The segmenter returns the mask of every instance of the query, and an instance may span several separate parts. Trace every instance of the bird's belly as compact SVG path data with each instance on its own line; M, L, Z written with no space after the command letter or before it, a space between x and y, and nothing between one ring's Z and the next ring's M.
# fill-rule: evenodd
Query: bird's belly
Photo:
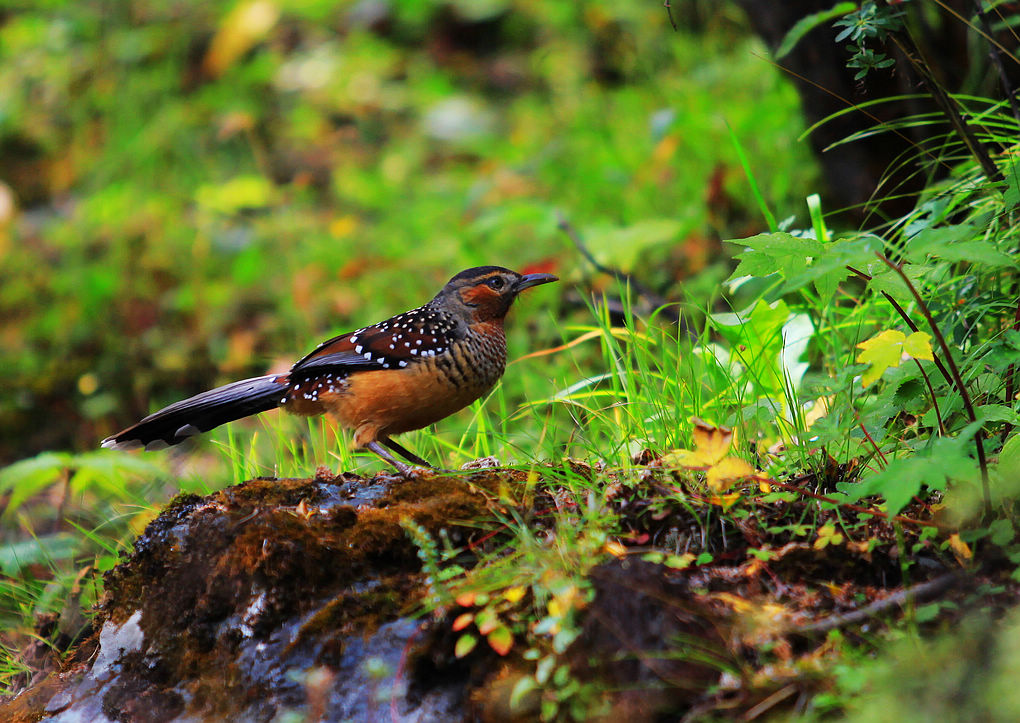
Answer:
M491 379L480 376L476 379L459 381L443 374L439 374L426 363L407 369L370 371L359 373L348 378L339 392L319 395L326 410L345 427L356 430L355 443L360 446L380 438L422 428L436 422L465 407L491 388L498 376Z

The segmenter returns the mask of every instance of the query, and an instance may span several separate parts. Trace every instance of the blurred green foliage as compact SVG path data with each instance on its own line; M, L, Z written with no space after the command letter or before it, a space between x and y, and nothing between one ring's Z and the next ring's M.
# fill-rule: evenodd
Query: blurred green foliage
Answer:
M465 266L490 263L555 270L570 284L589 272L555 224L560 209L583 231L599 261L632 271L668 296L677 297L680 282L707 293L726 275L716 241L762 229L726 127L732 128L776 207L796 208L815 178L806 148L794 141L802 128L793 91L746 33L733 7L697 2L673 10L682 28L675 34L658 2L500 0L343 2L246 0L240 2L54 0L0 10L0 187L15 205L0 217L0 365L6 372L0 399L0 463L54 448L80 450L165 402L294 359L326 335L370 322L424 301L451 275ZM548 294L512 325L512 354L561 341L554 318L588 311L576 301L542 313ZM564 361L530 360L536 393L548 394L548 379L566 375ZM528 382L511 373L504 388L514 405L524 398Z

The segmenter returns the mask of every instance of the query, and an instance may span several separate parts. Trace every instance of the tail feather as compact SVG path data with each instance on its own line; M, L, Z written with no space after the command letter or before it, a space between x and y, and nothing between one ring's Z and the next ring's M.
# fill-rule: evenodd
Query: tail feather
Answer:
M132 426L104 440L101 446L105 448L126 449L142 446L149 450L158 449L176 444L191 436L208 431L225 423L275 408L280 404L287 390L286 376L270 375L235 382L197 395L173 404L149 416Z

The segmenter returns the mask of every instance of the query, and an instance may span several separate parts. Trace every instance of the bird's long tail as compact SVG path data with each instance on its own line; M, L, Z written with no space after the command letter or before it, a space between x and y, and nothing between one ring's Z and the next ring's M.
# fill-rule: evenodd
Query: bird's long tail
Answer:
M134 425L104 440L101 446L105 448L126 449L142 446L150 450L159 449L176 444L191 436L208 431L225 423L275 408L280 404L287 390L287 375L269 375L235 382L197 395L175 403L150 415Z

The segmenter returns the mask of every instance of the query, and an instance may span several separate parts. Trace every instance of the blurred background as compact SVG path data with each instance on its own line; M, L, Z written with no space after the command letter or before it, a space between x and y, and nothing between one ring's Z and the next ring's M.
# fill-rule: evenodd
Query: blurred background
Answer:
M900 369L862 394L857 341L902 323L882 296L840 276L825 293L805 287L795 309L775 294L752 308L766 284L724 285L736 266L728 241L779 228L806 239L874 240L916 265L931 309L953 343L989 420L1005 420L1000 467L1015 470L1016 216L1020 193L994 179L1015 179L1020 107L1008 110L1006 98L1020 83L1016 3L967 3L837 3L825 0L478 0L5 0L0 8L0 696L25 684L88 625L83 611L103 596L102 577L174 494L210 491L260 475L308 477L320 466L369 474L383 467L372 455L354 454L328 422L263 413L159 453L99 451L100 440L164 405L229 381L285 369L321 341L424 303L460 269L489 263L561 277L519 299L507 325L511 366L490 397L400 442L444 468L489 455L515 463L644 465L666 451L691 447L690 416L733 427L776 481L816 468L822 485L882 458L871 489L903 504L925 484L942 493L942 470L971 463L964 448L935 447L909 475L885 475L885 456L914 454L938 431L940 445L975 434L946 375L940 412L933 387ZM898 706L931 720L932 690L945 692L947 710L1012 700L973 682L995 652L976 625L970 636L920 649L908 635L893 667L866 674L872 648L843 657L834 674L852 695L881 680L871 720ZM1015 492L1008 491L1004 516L967 539L1015 540ZM955 111L977 128L990 164L950 121ZM798 419L796 443L779 408L809 409L814 419ZM1015 596L1020 544L998 557L1011 560L1009 594ZM903 11L907 30L885 39L880 26ZM838 545L824 525L812 549L829 553ZM751 275L771 275L793 244ZM852 564L876 574L870 548ZM908 559L899 527L895 559ZM1015 655L994 664L1015 672ZM961 682L924 684L938 674Z
M558 212L570 221L600 264L629 273L667 300L711 299L731 269L719 241L766 229L739 157L742 151L764 197L778 209L800 208L818 180L795 93L736 4L688 1L671 8L676 30L661 2L490 0L321 0L159 1L52 0L0 8L0 369L0 466L51 449L78 453L158 407L221 383L284 367L327 337L419 305L461 268L484 264L557 273L564 282L524 296L511 321L511 358L562 343L591 321L590 296L610 286L557 227ZM514 410L524 399L547 398L598 368L603 357L582 347L568 355L544 355L511 368L502 386L502 409ZM455 439L473 420L465 413L443 423L441 433ZM562 428L564 453L579 430Z

